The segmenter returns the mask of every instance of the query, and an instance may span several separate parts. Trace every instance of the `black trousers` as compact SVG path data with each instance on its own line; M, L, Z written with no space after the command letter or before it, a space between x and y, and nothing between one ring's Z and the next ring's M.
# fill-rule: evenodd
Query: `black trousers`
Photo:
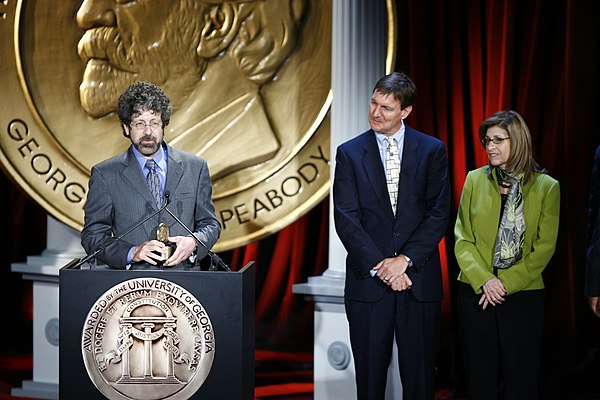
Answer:
M537 399L538 391L544 311L544 296L542 290L523 291L507 296L503 304L488 307L484 311L478 303L481 295L474 292L470 285L460 282L458 291L457 306L461 342L466 369L467 386L470 400L533 400Z
M388 368L391 358L394 335L398 346L398 357L404 400L433 400L435 388L435 361L439 335L440 301L428 302L417 302L409 291L395 292L388 290L381 300L376 302L360 302L346 300L346 311L349 324L351 344L356 371L357 396L358 400L384 400Z

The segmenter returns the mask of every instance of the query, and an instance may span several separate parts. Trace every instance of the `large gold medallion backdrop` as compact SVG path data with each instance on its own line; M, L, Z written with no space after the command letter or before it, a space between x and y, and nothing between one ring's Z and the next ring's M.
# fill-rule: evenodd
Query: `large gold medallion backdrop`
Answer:
M135 81L150 81L162 87L173 102L174 113L164 135L170 145L207 159L213 183L213 194L218 217L224 229L214 251L223 251L254 241L293 222L328 195L329 187L329 110L331 102L331 0L258 0L254 1L176 0L99 1L49 0L26 1L0 0L0 162L8 175L55 218L76 229L81 229L90 169L95 164L126 149L130 142L121 133L115 106L122 91Z

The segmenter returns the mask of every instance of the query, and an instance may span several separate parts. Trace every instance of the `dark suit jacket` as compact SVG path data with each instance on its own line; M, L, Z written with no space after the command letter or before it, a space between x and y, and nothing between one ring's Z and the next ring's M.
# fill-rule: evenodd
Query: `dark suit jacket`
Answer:
M338 147L333 188L335 228L347 252L345 297L350 300L373 302L381 299L387 287L381 280L370 276L369 271L382 259L404 253L415 263L407 272L413 283L412 292L418 301L438 301L442 299L443 293L438 245L447 228L450 208L450 193L445 145L439 140L406 126L396 217L394 218L387 189L385 174L374 132L370 130Z
M585 290L584 292L586 296L600 296L600 145L596 150L590 188L588 219L587 246Z
M156 229L160 221L170 226L170 236L186 236L190 234L165 212L159 214L128 234L119 241L115 241L115 237L125 232L154 211L158 209L131 147L126 151L100 163L92 168L87 199L84 209L85 213L85 222L81 237L82 245L88 254L103 246L108 246L98 256L99 260L115 268L124 268L127 261L127 254L130 248L151 239L156 239ZM168 158L166 184L165 191L169 191L171 202L168 207L210 249L219 238L221 226L215 216L210 177L206 161L194 155L166 146ZM197 251L199 258L204 257L208 253L199 245Z

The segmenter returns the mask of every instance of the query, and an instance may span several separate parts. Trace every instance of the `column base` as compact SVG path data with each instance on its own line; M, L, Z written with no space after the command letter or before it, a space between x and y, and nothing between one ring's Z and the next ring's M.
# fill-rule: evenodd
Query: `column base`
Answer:
M23 387L19 388L15 388L10 391L12 396L29 398L50 399L54 400L58 398L58 384L54 383L50 383L38 382L31 380L27 380L22 382Z
M308 283L295 284L292 289L294 293L304 295L307 299L315 302L314 325L314 400L331 400L356 398L355 371L351 350L348 323L345 312L344 301L344 273L332 273L329 268L322 276L308 277ZM388 370L385 400L402 400L403 390L400 378L396 342L394 341L391 361Z
M322 276L308 277L308 283L296 284L292 287L294 293L304 295L307 299L315 302L314 321L314 400L331 400L356 398L355 373L350 345L348 327L344 305L344 274L337 273L327 270Z
M58 399L59 375L59 269L70 261L85 254L79 243L79 234L72 229L48 216L47 248L40 255L28 256L25 263L12 263L11 268L12 272L21 274L23 279L33 281L33 380L22 381L22 388L16 388L11 391L13 395L23 397L49 399Z

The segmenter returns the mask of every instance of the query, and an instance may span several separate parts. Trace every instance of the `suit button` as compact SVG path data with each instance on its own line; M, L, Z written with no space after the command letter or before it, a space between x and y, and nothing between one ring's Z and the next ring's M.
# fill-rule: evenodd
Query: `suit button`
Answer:
M394 237L399 237L400 235L400 233L398 232L394 232L393 236L394 234Z

